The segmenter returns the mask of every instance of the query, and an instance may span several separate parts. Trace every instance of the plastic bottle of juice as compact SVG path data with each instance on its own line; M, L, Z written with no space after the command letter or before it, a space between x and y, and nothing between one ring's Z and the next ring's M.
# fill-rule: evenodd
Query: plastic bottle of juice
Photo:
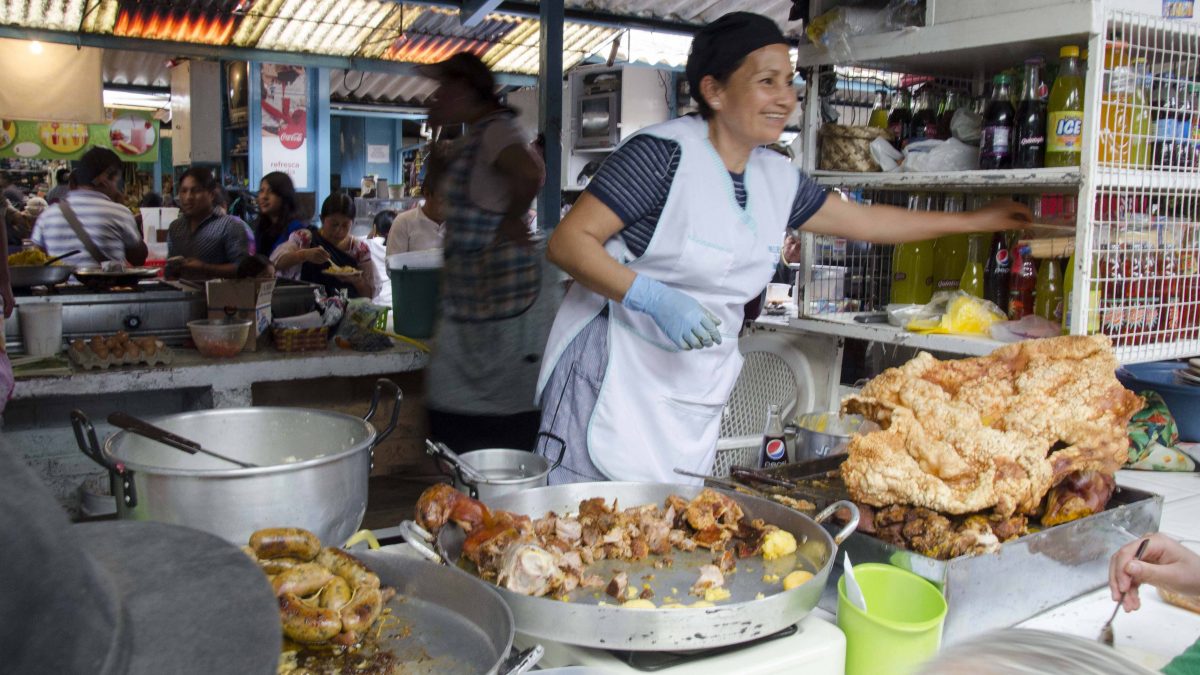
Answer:
M1093 259L1091 267L1092 271L1087 303L1088 322L1086 330L1089 335L1100 332L1101 300L1100 286L1097 282L1098 270L1096 259ZM1074 252L1072 253L1067 265L1063 287L1064 302L1063 323L1063 334L1069 334L1071 329L1071 321L1076 309L1073 298L1073 293L1076 279L1075 264L1076 260Z
M1050 258L1042 259L1038 273L1035 291L1034 313L1041 317L1061 325L1063 317L1063 286L1057 260Z
M1050 167L1080 166L1081 157L1083 117L1083 77L1078 63L1079 49L1073 45L1060 48L1061 66L1050 92L1047 119L1047 145L1045 157L1045 166Z
M934 292L957 290L968 260L968 233L941 237L935 240L933 250L933 268ZM963 195L952 194L945 198L942 210L949 213L958 213L963 211ZM927 210L933 210L935 206L931 198L926 204Z
M983 298L985 289L984 278L984 266L982 257L981 240L982 235L969 235L967 261L959 285L959 289L976 297Z
M891 303L898 304L926 304L930 301L933 290L933 245L934 241L920 241L897 244L893 249ZM920 209L925 200L919 195L913 194L909 199L908 207L911 211Z
M875 91L875 96L874 103L871 110L868 126L881 129L888 129L888 111L886 105L886 90L881 89Z
M1106 54L1106 70L1100 112L1098 155L1100 163L1105 164L1127 166L1133 163L1134 101L1136 86L1136 77L1128 62L1128 56L1125 43L1115 41L1108 44Z

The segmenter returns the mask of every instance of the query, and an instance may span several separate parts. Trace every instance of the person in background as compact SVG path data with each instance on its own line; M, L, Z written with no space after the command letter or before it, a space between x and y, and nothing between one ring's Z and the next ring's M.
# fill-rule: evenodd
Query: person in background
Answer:
M305 228L304 222L297 218L298 203L293 182L288 174L281 172L272 172L265 175L260 183L256 200L259 211L259 215L253 229L257 252L268 257L295 232Z
M168 228L168 260L165 272L169 278L206 279L236 277L238 266L249 253L248 240L249 227L238 218L217 213L215 206L217 183L210 170L200 167L193 167L184 172L179 182L179 200L180 216Z
M46 196L46 200L49 204L53 204L65 197L68 193L70 189L69 184L71 170L67 168L59 168L55 174L55 184Z
M419 72L439 83L432 98L429 121L434 126L467 125L467 133L457 142L434 191L445 203L444 269L440 317L426 383L432 437L460 452L492 446L530 450L535 446L539 413L532 393L550 322L560 297L552 274L545 273L544 245L536 241L529 222L529 208L544 179L544 167L515 118L515 112L498 101L494 76L478 57L461 52L437 64L420 67Z
M351 298L373 298L375 294L376 275L369 248L363 239L349 235L356 212L353 197L337 191L325 199L320 210L321 228L309 227L295 232L282 244L275 248L270 260L275 266L279 276L323 285L330 294L344 289ZM335 268L353 268L356 272L339 273Z
M147 249L133 215L123 203L124 197L123 186L124 166L119 156L109 148L93 147L82 156L73 174L74 186L68 196L49 206L38 218L31 234L34 244L53 257L75 250L81 251L64 259L65 264L87 267L99 266L105 261L126 261L133 265L141 265L147 257ZM94 255L76 233L63 210L68 208L79 221L83 231L96 250Z
M396 217L395 211L386 210L375 215L370 236L365 241L371 254L376 278L376 292L372 300L374 304L391 307L392 303L392 292L390 280L387 272L386 253L386 243L393 222Z
M18 211L24 211L25 203L27 196L25 192L18 185L14 184L10 175L6 173L0 173L0 196L2 196Z
M29 222L35 222L38 217L48 206L47 201L43 198L35 196L31 196L26 201L24 213Z
M9 319L14 311L15 303L10 280L8 261L7 230L5 215L0 211L0 234L4 235L0 240L0 302L2 306L0 313L0 334L3 334L4 320ZM0 340L0 415L2 415L15 387L15 383L11 362L6 351L5 344Z
M214 212L221 216L227 216L232 217L241 222L246 234L247 246L247 257L254 257L257 253L257 246L253 228L241 217L236 215L232 215L230 211L231 203L230 195L226 188L218 184L214 191L213 198Z
M143 224L143 219L140 210L147 208L161 208L163 205L163 199L161 195L152 191L144 194L139 203L139 213L135 216L135 220L140 232Z
M566 439L566 459L548 476L551 484L585 481L684 482L673 469L709 474L715 457L720 418L743 364L737 345L746 302L760 294L772 277L788 227L851 239L885 243L929 239L946 234L1018 228L1032 221L1028 208L1012 202L998 202L973 213L947 214L861 206L834 198L766 146L778 140L797 103L787 39L769 18L746 12L731 12L704 26L694 36L686 67L690 91L701 112L640 130L609 157L552 235L547 257L574 278L546 346L537 391L544 415L540 430ZM558 445L545 443L538 450L553 460L559 457Z
M425 165L425 176L422 182L421 191L424 198L422 203L396 216L387 239L386 254L390 256L399 253L442 248L445 230L445 206L439 184L445 173L449 150L444 147L431 152Z

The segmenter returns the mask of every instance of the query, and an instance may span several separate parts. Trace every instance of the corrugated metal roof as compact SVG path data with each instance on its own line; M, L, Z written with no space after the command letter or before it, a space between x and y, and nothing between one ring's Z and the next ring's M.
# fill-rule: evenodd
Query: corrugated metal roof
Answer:
M102 65L103 80L105 84L168 88L170 84L170 77L165 58L162 54L121 50L104 50Z
M435 62L461 50L476 53L498 73L537 74L540 24L536 18L491 14L475 27L462 27L458 11L424 5L408 5L390 0L7 0L0 5L0 24L67 32L84 32L186 43L235 46L263 50L420 63ZM692 24L708 22L729 11L750 8L784 22L792 0L764 0L750 7L749 0L565 0L569 8ZM564 67L570 68L605 47L623 29L569 21L564 24ZM679 65L680 46L687 39L665 36L645 55L631 55L633 61Z
M332 100L344 102L383 104L407 106L423 106L438 86L435 82L424 77L399 75L389 73L334 69L330 73L330 92Z

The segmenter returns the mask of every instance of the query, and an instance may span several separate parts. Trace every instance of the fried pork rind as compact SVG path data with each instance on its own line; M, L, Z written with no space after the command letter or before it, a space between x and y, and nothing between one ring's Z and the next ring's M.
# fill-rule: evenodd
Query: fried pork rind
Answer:
M942 362L924 352L900 368L889 369L843 402L842 411L860 414L879 424L883 430L852 438L841 473L853 500L874 506L912 505L951 515L990 511L1002 516L1035 513L1049 490L1075 472L1115 473L1127 458L1126 427L1131 416L1145 404L1142 399L1124 388L1113 376L1117 363L1106 336L1069 336L1022 342L997 349L990 356Z

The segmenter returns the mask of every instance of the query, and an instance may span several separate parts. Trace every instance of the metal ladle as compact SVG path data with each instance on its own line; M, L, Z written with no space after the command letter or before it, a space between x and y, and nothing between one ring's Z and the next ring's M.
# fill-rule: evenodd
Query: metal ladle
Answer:
M257 468L258 465L235 459L206 449L194 441L177 435L162 428L123 412L114 412L108 416L107 421L114 426L150 439L190 454L201 453L236 465L245 468Z

